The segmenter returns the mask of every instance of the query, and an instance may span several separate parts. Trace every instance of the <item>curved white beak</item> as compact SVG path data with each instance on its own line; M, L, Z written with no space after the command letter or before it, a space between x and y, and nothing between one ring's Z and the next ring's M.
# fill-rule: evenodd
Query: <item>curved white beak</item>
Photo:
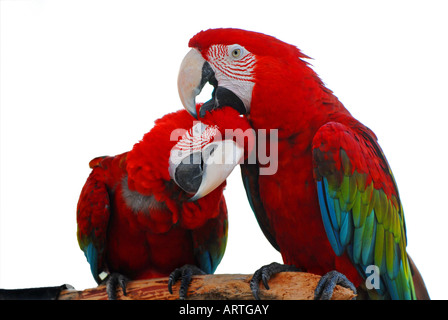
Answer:
M234 141L228 140L223 140L225 141L213 142L202 151L204 162L202 181L197 193L189 201L194 201L205 196L224 182L236 166L244 160L244 149L238 146Z
M184 58L181 64L178 76L178 90L181 101L183 105L192 116L197 117L195 97L200 93L205 83L203 80L203 66L206 61L199 52L197 49L191 49Z

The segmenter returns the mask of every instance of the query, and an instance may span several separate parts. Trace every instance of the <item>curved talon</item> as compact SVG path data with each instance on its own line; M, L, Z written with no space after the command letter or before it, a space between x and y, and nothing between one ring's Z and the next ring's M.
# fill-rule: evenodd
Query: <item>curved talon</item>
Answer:
M270 289L268 282L270 280L271 276L281 272L288 272L292 271L296 272L300 270L294 266L290 265L286 265L277 263L278 262L274 262L270 264L263 266L254 273L252 278L250 281L250 287L254 297L256 300L260 300L259 293L260 292L259 285L260 281L262 281L265 288L268 290Z
M170 294L173 294L172 287L172 286L179 278L181 273L180 268L176 268L169 276L168 285L168 290Z
M179 299L182 300L186 299L187 294L189 285L191 282L193 275L202 275L207 274L199 268L193 265L185 265L181 267L174 270L169 276L168 285L168 289L171 295L172 293L173 295L172 286L177 280L181 279L181 283L179 291Z
M254 273L252 278L250 281L250 287L253 295L256 300L260 300L259 295L259 284L261 276L262 270L264 267L263 265L263 267L259 269ZM267 285L264 283L263 281L264 285Z
M329 272L323 276L322 276L317 285L314 294L314 300L330 300L333 294L336 284L352 290L356 296L357 292L356 287L349 281L345 275L334 270Z
M106 290L108 297L109 300L117 300L117 296L116 292L118 285L121 287L124 296L128 295L127 294L126 289L126 285L128 280L129 279L124 276L118 273L114 273L110 274L106 281Z

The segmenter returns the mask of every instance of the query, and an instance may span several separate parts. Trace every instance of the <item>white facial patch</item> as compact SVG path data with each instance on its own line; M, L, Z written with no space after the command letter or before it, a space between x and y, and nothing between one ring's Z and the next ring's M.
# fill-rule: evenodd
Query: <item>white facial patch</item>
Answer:
M221 86L226 88L233 92L244 104L246 108L247 112L251 111L250 110L251 101L253 88L255 83L250 81L244 81L232 79L226 77L222 77L216 74L215 78L216 77L220 85Z
M218 127L216 126L207 125L199 121L195 121L194 126L184 133L181 138L177 143L171 150L169 161L169 172L171 177L173 178L175 169L181 162L186 157L194 152L201 151L204 146L210 143L216 139L216 136L220 134Z
M221 45L213 45L208 49L207 58L214 72L219 85L228 89L237 95L243 102L248 112L249 111L254 84L254 72L256 61L256 57L242 46L236 44L231 46Z

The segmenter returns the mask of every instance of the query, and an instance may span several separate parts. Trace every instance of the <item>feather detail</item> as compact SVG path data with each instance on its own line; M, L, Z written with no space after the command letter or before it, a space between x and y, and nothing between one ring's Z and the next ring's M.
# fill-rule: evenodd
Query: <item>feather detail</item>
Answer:
M328 204L326 196L326 192L324 186L324 184L320 181L317 182L318 197L320 206L322 209L322 215L324 227L326 231L329 241L333 249L338 256L342 255L343 251L342 245L339 240L339 236L336 234L335 229L332 225L331 218L332 213L330 212L331 208Z
M352 255L353 261L356 264L361 264L362 262L361 256L362 250L362 245L363 241L362 241L366 224L363 224L362 226L355 228L353 242L353 251Z
M365 225L364 226L364 232L362 242L362 265L373 265L374 248L376 233L375 213L372 210L368 216L367 216Z
M343 211L342 214L342 224L340 230L340 240L342 247L344 247L351 242L352 238L353 228L352 216L349 212Z
M358 128L362 134L339 123L328 123L319 130L313 140L313 159L315 179L319 198L319 203L326 233L333 249L338 257L347 251L350 258L362 275L366 278L365 267L375 264L380 269L381 281L387 289L383 288L378 289L378 294L402 299L408 297L415 297L408 261L405 252L406 243L404 222L394 180L384 156L375 141L367 136L362 127Z
M385 270L385 241L384 228L382 224L378 223L377 226L375 240L375 248L374 261L375 265L379 267L380 271L380 274L384 274Z

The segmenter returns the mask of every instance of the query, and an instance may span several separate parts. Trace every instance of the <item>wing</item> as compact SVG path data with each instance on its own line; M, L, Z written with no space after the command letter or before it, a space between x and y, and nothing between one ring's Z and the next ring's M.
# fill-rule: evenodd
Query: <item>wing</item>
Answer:
M313 154L314 176L316 182L321 213L328 238L336 254L340 256L346 251L362 276L366 278L373 269L367 267L375 265L379 268L381 282L377 291L382 295L389 294L392 299L415 299L414 287L406 252L406 234L404 216L397 189L391 170L372 132L359 123L352 123L349 127L337 122L331 122L320 128L313 139Z
M110 207L109 194L103 181L98 177L100 168L94 167L85 184L81 192L77 207L77 220L78 228L77 232L78 242L86 257L90 265L91 272L97 283L101 282L100 274L107 269L105 265L105 245L108 225L110 214ZM91 166L95 165L91 161Z
M271 227L264 208L260 198L259 191L259 186L258 182L259 174L259 169L258 164L240 164L241 169L242 179L250 205L256 217L258 223L261 229L265 236L274 248L278 251L280 251L279 247L275 239L275 235L274 231Z
M218 208L219 212L217 217L206 222L205 225L198 229L192 231L195 260L197 261L197 265L205 272L209 274L214 273L224 254L227 242L228 230L227 209L224 196L222 196Z

